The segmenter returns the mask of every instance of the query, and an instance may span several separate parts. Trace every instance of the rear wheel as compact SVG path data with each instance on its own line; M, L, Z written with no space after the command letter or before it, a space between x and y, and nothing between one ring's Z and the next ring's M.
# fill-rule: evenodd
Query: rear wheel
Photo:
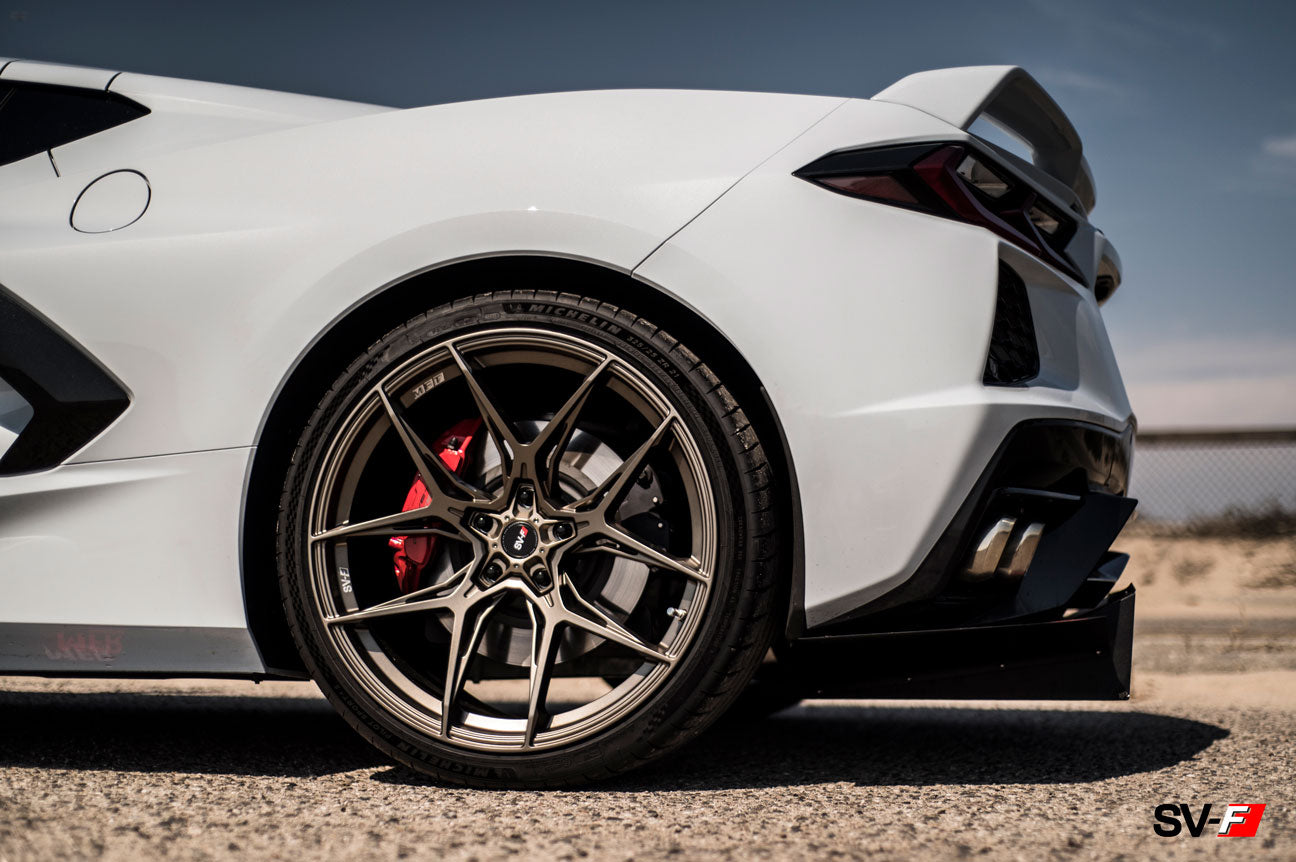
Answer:
M280 576L286 607L305 662L327 697L361 733L398 761L448 780L493 786L557 785L615 774L660 756L700 732L741 692L772 638L777 588L771 478L759 440L723 384L685 347L650 323L621 309L575 296L501 290L438 308L393 330L341 376L307 423L288 473L279 523Z

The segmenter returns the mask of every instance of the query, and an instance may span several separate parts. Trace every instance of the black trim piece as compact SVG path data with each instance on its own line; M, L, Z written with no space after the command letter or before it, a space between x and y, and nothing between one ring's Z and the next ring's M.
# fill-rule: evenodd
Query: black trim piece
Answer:
M1041 365L1036 333L1027 289L1023 280L1011 266L1000 260L997 287L996 307L988 355L982 379L986 385L1009 386L1022 386L1039 375Z
M1011 600L987 612L982 619L1018 618L1058 611L1077 605L1077 597L1105 560L1109 548L1135 509L1137 501L1131 498L1103 493L1087 493L1079 508L1062 521L1048 525L1028 570Z
M46 469L59 465L109 426L129 406L128 392L85 352L9 294L0 289L0 376L29 403L34 415L0 460L0 476Z
M124 96L105 90L0 79L0 126L5 130L0 142L0 165L8 164L95 134L150 114L148 108Z
M1131 586L1085 614L1053 621L894 633L845 635L801 639L791 645L777 667L778 674L805 697L983 699L1127 699L1130 692L1135 591Z
M1103 557L1097 568L1092 572L1069 602L1078 607L1092 607L1100 603L1111 591L1119 580L1129 560L1129 554L1108 551Z

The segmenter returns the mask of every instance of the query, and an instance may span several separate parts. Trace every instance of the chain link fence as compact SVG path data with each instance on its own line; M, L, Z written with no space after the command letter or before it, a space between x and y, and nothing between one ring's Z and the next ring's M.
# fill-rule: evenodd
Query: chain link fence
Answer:
M1139 521L1146 527L1156 526L1223 535L1296 535L1296 428L1240 431L1186 431L1142 432L1137 435L1130 494L1139 499Z

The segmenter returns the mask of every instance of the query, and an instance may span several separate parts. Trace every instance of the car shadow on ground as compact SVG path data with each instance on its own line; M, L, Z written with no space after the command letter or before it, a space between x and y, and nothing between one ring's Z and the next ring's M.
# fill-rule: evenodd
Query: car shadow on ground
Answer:
M1045 784L1083 783L1158 770L1190 759L1230 733L1218 725L1178 717L1130 711L924 706L862 705L796 707L766 719L747 722L725 721L698 739L676 757L648 771L600 787L611 790L690 789L730 789L813 784L847 781L873 786Z
M861 705L797 707L765 719L726 721L656 767L591 789L614 791L733 789L851 781L866 785L1007 784L1081 783L1156 770L1184 762L1229 733L1211 723L1144 712L1023 708L984 708ZM434 784L408 768L394 767L350 729L323 700L313 698L99 693L0 692L0 766L66 769L309 777L375 767L374 780L398 784Z
M360 738L321 698L185 695L176 694L0 692L0 768L16 766L79 770L310 777L385 765L390 762Z

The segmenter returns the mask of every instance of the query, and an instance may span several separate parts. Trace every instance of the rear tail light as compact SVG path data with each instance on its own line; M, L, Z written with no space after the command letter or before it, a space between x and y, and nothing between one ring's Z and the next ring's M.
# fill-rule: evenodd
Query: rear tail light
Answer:
M1075 221L1039 195L1034 188L965 143L927 143L844 151L825 156L796 171L794 175L839 193L901 207L984 227L1080 280L1082 276L1064 250L1077 229Z
M969 184L988 197L997 200L1007 194L1011 187L1010 183L1001 177L974 156L968 155L960 163L956 172Z
M1037 230L1050 237L1056 235L1062 227L1062 219L1048 208L1037 204L1027 212L1028 217Z

